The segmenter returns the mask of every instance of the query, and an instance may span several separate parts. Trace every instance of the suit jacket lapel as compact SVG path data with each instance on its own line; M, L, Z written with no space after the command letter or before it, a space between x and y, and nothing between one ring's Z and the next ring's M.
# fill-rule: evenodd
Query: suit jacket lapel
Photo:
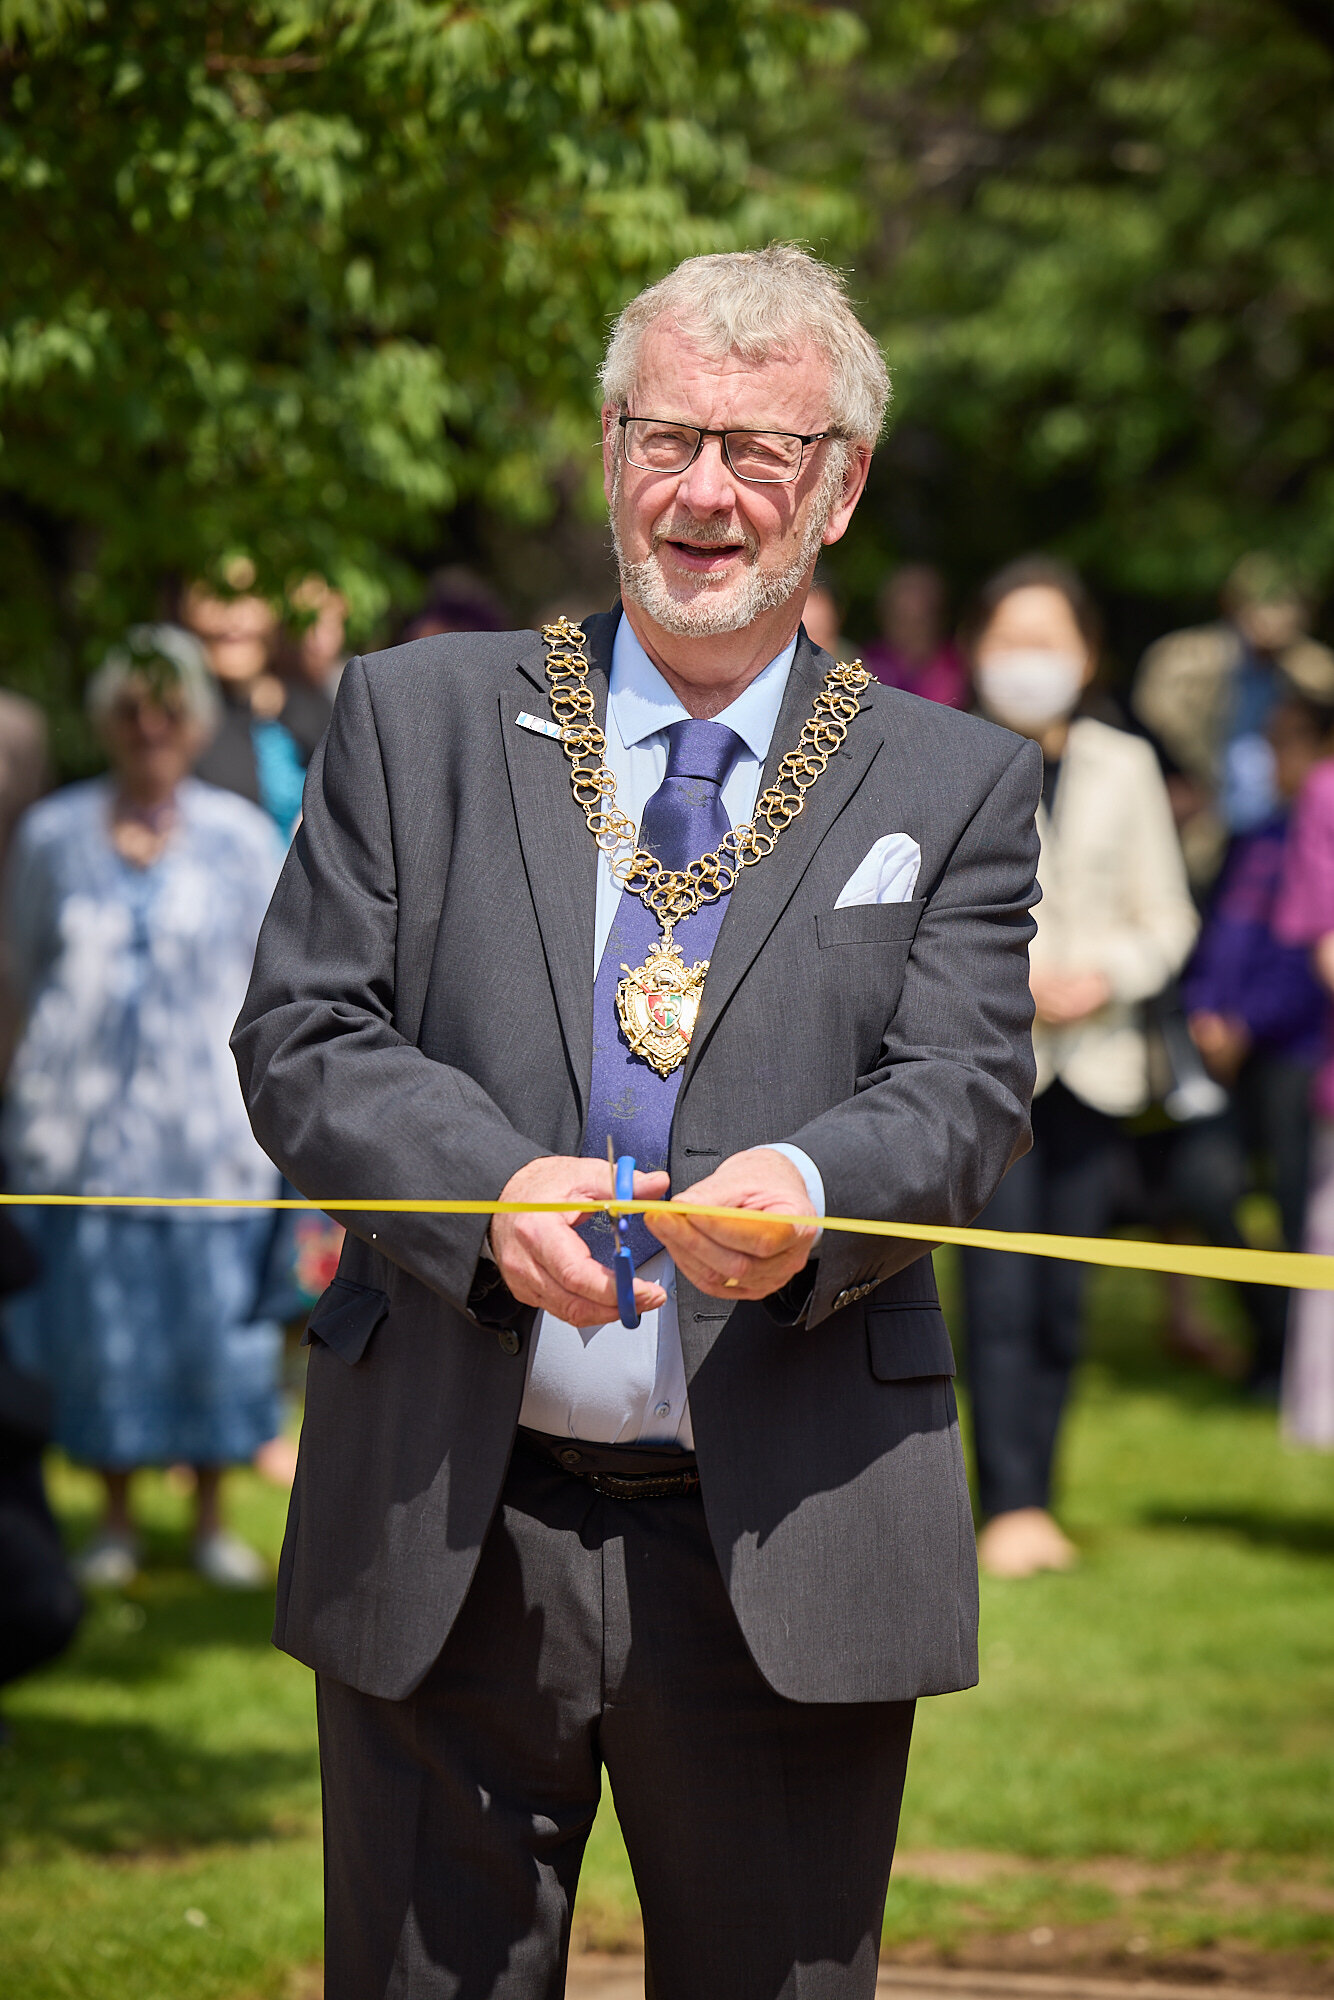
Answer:
M883 742L874 714L875 682L861 698L861 711L850 727L846 741L808 793L803 811L784 829L772 853L744 871L732 893L710 962L701 1009L683 1079L685 1088L720 1017L791 898L820 845L857 790ZM782 756L795 745L823 680L819 653L802 630L759 790L774 782Z
M536 635L520 657L514 686L501 700L501 732L524 865L571 1070L579 1096L581 1115L586 1114L591 1073L597 849L571 793L569 760L556 740L516 726L515 716L523 707L547 716L545 651ZM589 685L594 693L596 720L604 726L615 616L599 613L585 621L590 663ZM541 691L544 700L535 704L524 681Z

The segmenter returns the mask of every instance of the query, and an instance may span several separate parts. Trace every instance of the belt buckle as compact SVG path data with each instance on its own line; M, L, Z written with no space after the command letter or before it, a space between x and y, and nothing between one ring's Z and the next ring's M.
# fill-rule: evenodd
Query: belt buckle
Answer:
M601 1496L622 1500L661 1497L692 1492L699 1486L698 1472L684 1469L679 1472L636 1475L618 1475L595 1471L581 1475Z

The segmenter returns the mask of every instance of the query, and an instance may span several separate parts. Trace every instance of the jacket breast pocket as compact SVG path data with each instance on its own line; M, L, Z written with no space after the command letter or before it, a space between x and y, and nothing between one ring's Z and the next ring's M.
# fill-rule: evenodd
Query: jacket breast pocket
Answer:
M937 1306L909 1304L870 1306L865 1309L871 1372L879 1380L888 1382L955 1375L955 1361L945 1318Z
M372 1336L389 1312L389 1299L383 1291L336 1276L310 1313L303 1344L315 1340L326 1346L350 1366L360 1361Z
M817 912L816 919L818 941L821 948L849 945L911 944L925 906L925 898L916 898L908 902L855 905Z

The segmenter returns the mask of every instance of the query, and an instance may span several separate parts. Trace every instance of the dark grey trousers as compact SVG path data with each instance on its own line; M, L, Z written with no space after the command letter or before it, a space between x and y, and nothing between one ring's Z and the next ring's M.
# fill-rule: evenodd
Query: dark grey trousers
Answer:
M326 2000L557 2000L564 1990L571 1908L605 1763L642 1903L650 2000L859 2000L874 1993L879 1938L911 1731L914 1704L811 1705L776 1696L751 1661L722 1585L698 1495L616 1502L519 1447L472 1588L440 1659L413 1697L390 1703L322 1678L318 1690L326 1843Z
M1090 1268L1083 1264L967 1248L961 1258L967 1325L967 1363L981 1511L987 1517L1013 1510L1050 1506L1055 1451L1071 1380L1082 1349L1084 1300ZM1114 1207L1117 1151L1123 1143L1117 1122L1077 1100L1058 1080L1032 1102L1033 1149L1013 1164L976 1226L989 1230L1097 1236L1105 1235Z

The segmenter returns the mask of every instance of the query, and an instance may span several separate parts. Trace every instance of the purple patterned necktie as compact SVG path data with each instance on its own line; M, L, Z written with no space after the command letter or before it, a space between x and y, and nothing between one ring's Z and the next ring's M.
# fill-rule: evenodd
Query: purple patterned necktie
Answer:
M624 890L601 956L595 984L592 1080L583 1155L604 1158L609 1133L617 1156L633 1154L640 1172L667 1167L673 1111L685 1065L662 1078L647 1062L631 1053L616 1016L616 994L625 966L634 969L659 942L662 927L638 897ZM667 868L682 869L716 847L731 827L720 790L744 742L722 723L684 718L668 727L669 750L665 778L646 804L638 841ZM710 958L728 899L724 895L677 923L673 934L687 965ZM578 1229L595 1257L610 1265L618 1240L608 1217L590 1217ZM636 1267L663 1248L638 1216L630 1219L629 1241Z

